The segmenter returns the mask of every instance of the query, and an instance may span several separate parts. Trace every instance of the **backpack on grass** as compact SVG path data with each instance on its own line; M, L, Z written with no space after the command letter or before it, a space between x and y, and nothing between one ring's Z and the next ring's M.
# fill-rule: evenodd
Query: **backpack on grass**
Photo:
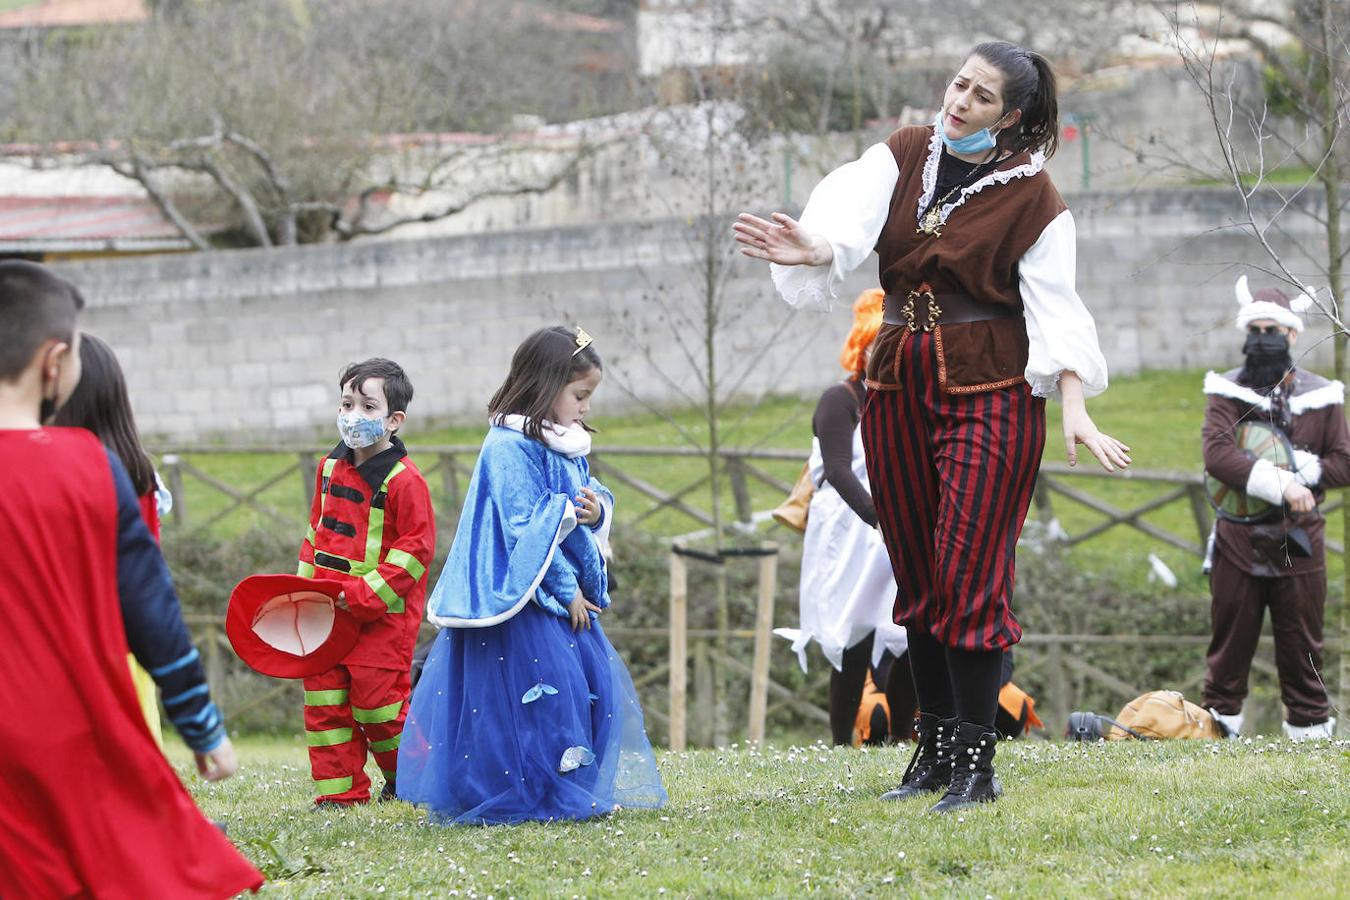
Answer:
M1145 740L1176 739L1221 739L1224 735L1221 727L1210 713L1184 698L1180 692L1160 690L1146 693L1129 702L1114 719L1089 712L1075 712L1071 714L1066 732L1067 739L1082 741L1140 739Z

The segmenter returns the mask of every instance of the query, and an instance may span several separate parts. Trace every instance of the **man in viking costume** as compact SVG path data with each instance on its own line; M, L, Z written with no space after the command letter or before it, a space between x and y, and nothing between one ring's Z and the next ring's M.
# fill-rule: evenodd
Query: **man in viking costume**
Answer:
M1245 275L1237 281L1237 328L1246 334L1244 366L1221 375L1210 371L1203 382L1208 401L1203 429L1203 457L1207 473L1257 507L1260 500L1272 505L1268 514L1249 522L1220 515L1212 536L1212 636L1207 653L1204 702L1230 737L1240 733L1250 668L1267 607L1270 611L1287 736L1296 740L1331 737L1335 727L1322 677L1323 614L1326 594L1324 520L1316 507L1326 489L1350 485L1350 437L1344 411L1344 386L1295 366L1290 353L1305 325L1300 315L1313 304L1306 294L1292 300L1274 287L1250 293ZM1293 457L1288 469L1243 450L1245 429L1267 427L1292 445Z

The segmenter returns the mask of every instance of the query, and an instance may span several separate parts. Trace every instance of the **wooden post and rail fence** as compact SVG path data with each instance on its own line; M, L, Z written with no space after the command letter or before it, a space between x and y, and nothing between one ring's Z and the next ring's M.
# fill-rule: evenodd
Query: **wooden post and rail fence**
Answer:
M690 740L690 706L704 719L695 736L707 744L714 734L705 719L717 705L715 670L742 678L748 691L746 738L763 741L769 716L786 707L811 721L828 724L827 711L771 678L772 632L778 576L778 545L755 540L752 545L715 553L699 549L697 540L673 539L669 555L669 620L666 628L606 627L621 646L625 638L667 639L668 660L633 676L638 689L668 682L668 708L646 705L647 716L663 726L672 749L684 749ZM1200 560L1213 523L1200 474L1136 468L1111 476L1048 461L1042 465L1032 513L1044 526L1054 525L1053 546L1070 547L1089 542L1117 527L1132 529ZM210 530L244 511L297 535L303 529L322 449L315 447L170 447L157 452L161 473L176 499L165 527L168 534ZM1095 685L1124 702L1151 688L1089 662L1090 648L1194 648L1198 667L1184 683L1166 686L1194 694L1204 674L1200 657L1209 638L1206 634L1075 634L1027 633L1018 648L1018 679L1040 670L1046 689L1039 702L1043 717L1056 731L1074 705L1073 683ZM640 526L657 513L670 513L705 531L711 524L706 471L674 488L658 486L649 474L663 462L707 458L701 451L683 448L611 447L594 450L588 461L597 475L641 507L622 516L626 524ZM756 564L755 589L752 627L721 629L690 625L689 568ZM765 465L800 465L804 458L798 450L728 450L720 455L737 521L744 528L767 519L767 512L753 510L751 485L756 482L774 490L775 503L792 488L787 480L765 469ZM452 525L479 449L465 444L415 447L414 455L430 483L442 526ZM220 684L232 655L220 616L190 615L186 619L198 637L213 688ZM220 454L281 457L286 463L250 485L231 484L202 461ZM1091 486L1109 481L1156 489L1151 496L1124 507L1091 492ZM1055 508L1064 503L1092 511L1100 520L1069 535L1059 528ZM1185 504L1193 531L1182 535L1144 517L1172 504ZM261 497L290 479L299 489L283 510ZM1254 676L1274 681L1275 670L1263 651L1254 662ZM199 513L188 499L204 490L224 496ZM230 585L198 584L223 607ZM248 701L249 706L271 700L289 687L285 681ZM830 670L824 668L804 693L818 695ZM750 642L750 656L728 649L732 642ZM178 579L205 581L191 572L174 572ZM1341 544L1327 540L1328 553L1343 554ZM1344 502L1338 498L1322 506L1327 514ZM1340 643L1328 638L1326 647L1335 653Z

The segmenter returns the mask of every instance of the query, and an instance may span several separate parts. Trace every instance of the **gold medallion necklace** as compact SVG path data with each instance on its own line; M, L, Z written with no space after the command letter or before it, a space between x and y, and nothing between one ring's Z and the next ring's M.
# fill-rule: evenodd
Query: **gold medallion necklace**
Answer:
M941 237L943 224L941 217L941 208L952 196L977 180L984 174L980 171L982 167L991 163L997 164L998 151L995 147L993 160L989 160L976 166L970 175L941 198L931 205L922 218L920 224L916 229L915 233L936 237Z
M930 207L928 212L923 216L920 227L916 228L916 234L920 233L940 238L942 225L940 210L943 204L954 194L964 186L959 184L943 197Z

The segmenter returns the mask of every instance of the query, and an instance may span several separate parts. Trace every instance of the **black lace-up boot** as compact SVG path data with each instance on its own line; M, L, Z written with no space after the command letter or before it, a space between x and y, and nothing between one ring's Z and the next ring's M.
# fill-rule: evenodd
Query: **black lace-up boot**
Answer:
M917 719L915 727L918 737L915 749L899 786L881 796L882 801L902 800L947 790L952 771L951 762L952 745L958 720L954 718L940 719L934 715L921 713Z
M997 743L997 734L992 728L978 723L960 722L956 730L951 755L951 772L950 783L944 796L930 811L944 813L969 807L975 804L995 801L1002 791L992 765Z

